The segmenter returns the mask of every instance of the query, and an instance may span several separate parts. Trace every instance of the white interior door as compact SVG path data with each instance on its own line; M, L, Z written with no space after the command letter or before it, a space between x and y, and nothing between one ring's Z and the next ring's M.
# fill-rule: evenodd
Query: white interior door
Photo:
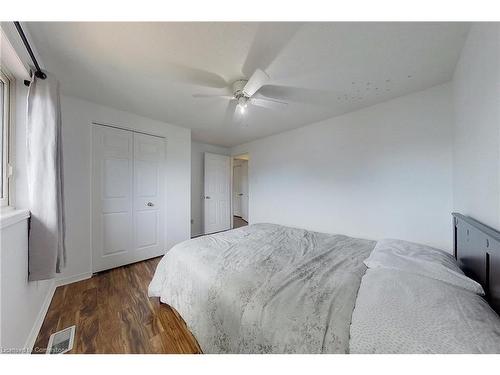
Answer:
M231 200L230 185L230 171L231 165L229 156L215 154L209 153L205 153L204 158L204 233L207 234L230 229L231 225L230 198Z
M241 190L241 165L235 165L233 168L233 215L242 217L241 206L241 200L242 195Z
M249 204L248 183L248 161L244 161L241 166L241 177L240 181L241 199L241 216L244 220L248 222L248 208Z
M93 217L92 224L93 270L96 272L154 257L163 253L163 239L162 230L164 217L163 192L164 139L156 137L138 134L128 131L94 124L93 133Z
M163 240L164 238L164 190L163 188L164 182L163 170L165 158L165 143L163 138L142 134L134 133L134 221L135 239L134 246L135 256L139 260L146 259L164 254Z

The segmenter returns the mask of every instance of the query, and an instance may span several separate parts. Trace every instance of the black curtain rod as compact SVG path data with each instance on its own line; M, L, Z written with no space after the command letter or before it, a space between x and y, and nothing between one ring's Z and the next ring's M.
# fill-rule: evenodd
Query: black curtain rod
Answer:
M34 65L35 65L36 70L34 73L35 77L42 79L46 79L46 75L41 69L32 50L19 22L14 20L14 24L32 60ZM24 84L29 87L30 81L25 80Z

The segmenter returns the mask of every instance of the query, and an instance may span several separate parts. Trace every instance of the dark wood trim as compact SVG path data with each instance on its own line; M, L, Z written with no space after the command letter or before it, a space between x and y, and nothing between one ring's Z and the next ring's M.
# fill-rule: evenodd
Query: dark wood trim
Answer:
M500 231L498 231L472 218L467 216L465 216L459 213L452 213L452 216L459 220L460 220L467 223L476 228L483 233L491 237L497 241L500 242Z
M485 298L496 312L500 314L500 232L470 217L457 213L452 213L453 221L453 248L455 257L460 267L465 274L481 284L486 294Z

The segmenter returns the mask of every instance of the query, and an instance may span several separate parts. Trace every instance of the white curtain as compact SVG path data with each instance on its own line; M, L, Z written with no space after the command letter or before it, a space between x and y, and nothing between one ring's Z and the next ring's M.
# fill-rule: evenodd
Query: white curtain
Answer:
M27 114L27 169L29 200L31 215L31 220L29 238L29 280L40 280L54 278L56 273L60 273L66 262L64 209L63 198L61 118L59 83L49 72L46 79L33 78L29 88Z

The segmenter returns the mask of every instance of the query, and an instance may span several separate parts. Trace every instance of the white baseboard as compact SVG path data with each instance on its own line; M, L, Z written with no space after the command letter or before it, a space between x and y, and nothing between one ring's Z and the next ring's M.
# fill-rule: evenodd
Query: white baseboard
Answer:
M33 348L43 323L51 302L56 288L55 281L54 279L50 285L43 303L35 321L28 337L24 346L24 347L29 349L30 353L33 351Z
M92 277L92 272L87 272L79 274L63 278L60 278L55 280L56 287L65 285L84 280L88 279Z
M46 296L33 326L29 335L27 339L24 347L29 349L30 352L32 352L37 338L49 308L56 289L57 287L69 284L87 279L93 276L91 272L90 272L80 274L64 278L53 280L49 288Z

